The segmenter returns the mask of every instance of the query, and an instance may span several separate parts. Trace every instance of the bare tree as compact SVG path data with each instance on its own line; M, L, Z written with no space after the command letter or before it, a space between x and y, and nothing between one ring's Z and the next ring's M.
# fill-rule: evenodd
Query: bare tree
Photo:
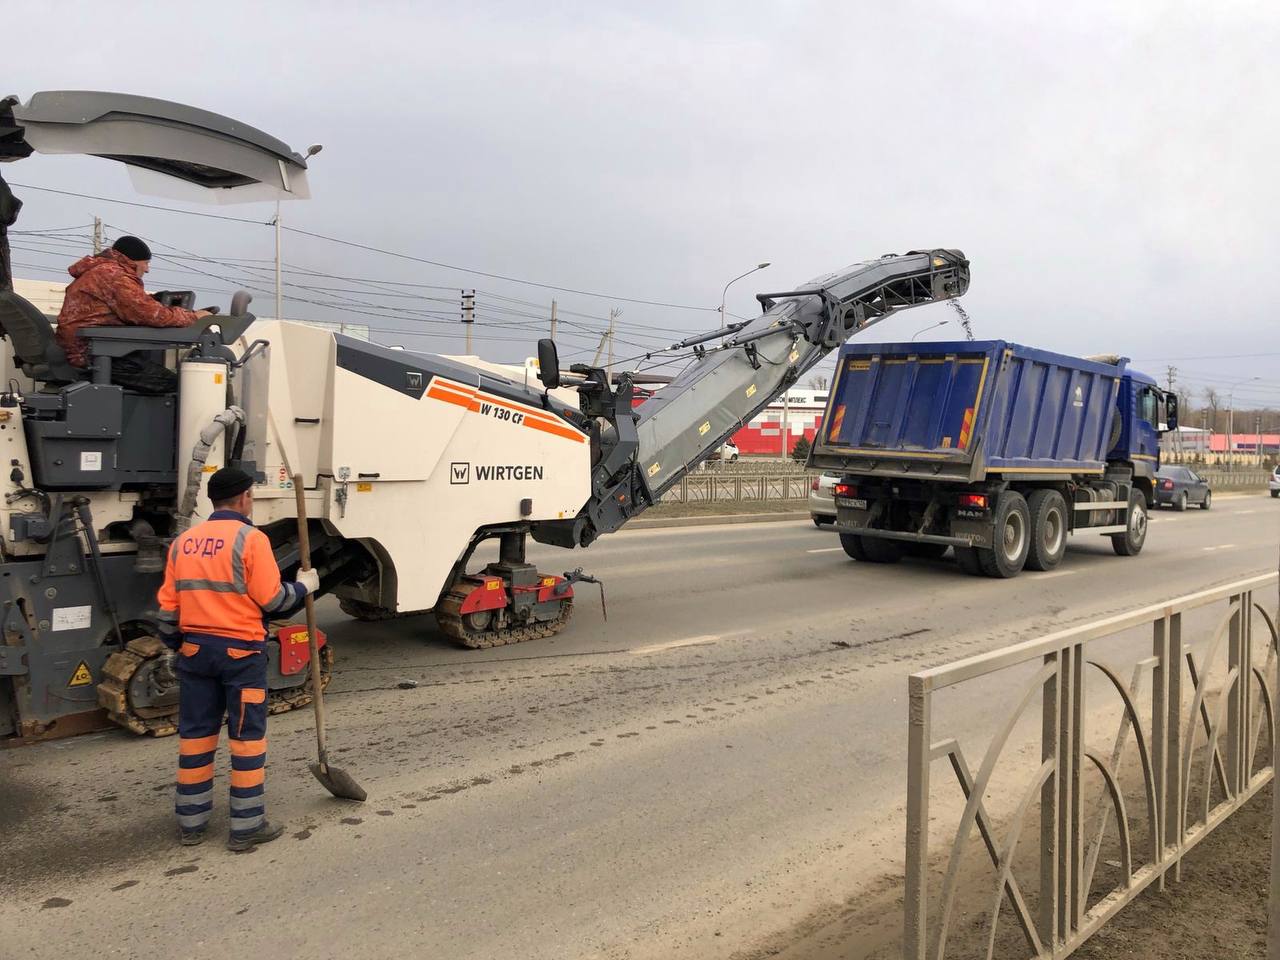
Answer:
M1217 424L1222 401L1216 389L1212 387L1205 387L1203 391L1204 399L1204 409L1208 429L1217 433Z
M808 382L809 388L816 390L826 390L829 385L829 381L827 377L819 375L814 375Z

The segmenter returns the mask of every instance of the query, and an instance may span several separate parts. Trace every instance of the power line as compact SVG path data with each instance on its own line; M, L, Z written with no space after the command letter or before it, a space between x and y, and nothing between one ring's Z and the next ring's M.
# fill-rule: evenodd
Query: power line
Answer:
M381 255L425 264L477 276L600 299L654 306L717 313L719 308L622 296L573 288L470 268L378 247L294 227L282 226L282 230L300 235ZM274 226L274 221L261 221L169 207L162 205L120 200L70 191L11 182L12 186L67 196L183 215L263 226Z
M18 183L10 181L10 186L73 197L176 214L265 226L273 225L269 222L255 220L168 207L161 205L143 203L135 201L127 201L69 191Z
M638 304L699 311L718 312L718 308L626 297L572 288L469 268L347 240L298 228L283 226L283 230L312 238L388 256L497 280L596 298Z

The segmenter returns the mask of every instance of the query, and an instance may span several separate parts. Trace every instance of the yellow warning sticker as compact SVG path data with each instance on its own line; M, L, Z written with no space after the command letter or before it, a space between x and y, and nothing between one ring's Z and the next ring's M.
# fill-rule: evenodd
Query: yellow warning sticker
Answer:
M223 373L214 373L214 384L219 385L223 383Z
M789 355L788 359L790 363L794 363L799 359L799 354L797 350L793 350Z
M78 665L67 685L71 687L90 685L94 682L92 676L86 662L82 660Z
M648 476L653 477L661 470L660 463L656 462L647 469Z
M495 579L485 581L485 586L486 590L493 591L500 589L502 585L502 581Z
M704 435L710 430L710 426L709 422L704 422L699 426L698 431L700 436Z
M370 482L358 482L356 488L358 492L371 492L373 488L373 484Z
M757 391L757 387L755 384L751 384L745 391L745 395L749 398L754 396Z

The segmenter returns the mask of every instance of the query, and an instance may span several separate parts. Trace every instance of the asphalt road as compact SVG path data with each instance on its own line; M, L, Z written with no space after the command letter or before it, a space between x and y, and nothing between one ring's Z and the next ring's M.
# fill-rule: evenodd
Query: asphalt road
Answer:
M1263 494L1219 499L1212 512L1158 513L1141 557L1117 558L1104 538L1077 538L1059 570L1001 582L964 576L948 561L876 566L847 561L832 534L797 521L624 532L576 555L542 548L533 557L557 572L582 563L608 584L608 623L592 588L583 586L572 625L558 638L486 652L459 651L443 642L429 616L364 626L322 603L322 619L338 654L338 671L328 699L335 759L369 789L364 806L332 801L304 766L314 743L307 713L271 718L268 778L269 816L288 821L286 836L249 854L232 855L217 841L194 849L176 846L169 805L176 743L109 733L0 752L0 957L243 957L248 952L300 957L579 958L731 957L799 937L850 895L900 864L905 731L904 682L909 671L1276 567L1280 508Z

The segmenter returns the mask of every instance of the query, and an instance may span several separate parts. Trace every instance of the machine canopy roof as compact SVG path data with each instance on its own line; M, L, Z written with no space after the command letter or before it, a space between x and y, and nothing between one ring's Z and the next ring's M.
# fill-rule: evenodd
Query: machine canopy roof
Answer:
M280 140L239 121L190 106L147 97L97 91L46 91L37 93L24 105L15 96L0 101L0 161L13 161L36 153L93 155L125 163L138 191L179 199L223 203L309 198L305 159Z

